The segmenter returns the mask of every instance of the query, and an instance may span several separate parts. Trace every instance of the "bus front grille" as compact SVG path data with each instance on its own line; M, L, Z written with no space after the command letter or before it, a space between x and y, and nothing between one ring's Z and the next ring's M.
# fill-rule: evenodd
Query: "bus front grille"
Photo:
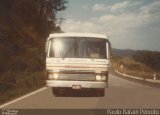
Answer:
M86 81L95 81L96 79L95 78L95 74L59 74L59 80L73 80Z

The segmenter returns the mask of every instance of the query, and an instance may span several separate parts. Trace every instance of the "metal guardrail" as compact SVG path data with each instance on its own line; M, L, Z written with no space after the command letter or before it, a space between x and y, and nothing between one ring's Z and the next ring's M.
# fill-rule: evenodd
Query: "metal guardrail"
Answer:
M122 76L131 78L139 80L146 81L154 83L160 83L160 80L152 79L145 79L141 77L134 76L125 74L126 73L121 73L117 70L114 70L114 72L116 72L118 74L122 75Z

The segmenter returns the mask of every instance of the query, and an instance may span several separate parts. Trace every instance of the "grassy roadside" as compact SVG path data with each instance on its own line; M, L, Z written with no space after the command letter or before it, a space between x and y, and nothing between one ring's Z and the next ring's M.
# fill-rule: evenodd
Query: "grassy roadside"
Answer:
M21 73L18 73L14 74L14 76L12 77L16 78L11 81L13 82L7 83L7 82L2 84L1 82L0 85L1 85L0 92L0 104L1 104L14 99L18 97L31 92L35 90L44 86L45 84L44 76L44 72L37 72L30 74L24 73L25 72ZM7 80L8 76L9 76L13 75L10 73L5 74L1 79L8 81Z
M124 73L126 74L135 76L140 77L144 79L152 79L154 78L154 74L156 73L156 79L159 79L160 81L160 73L158 73L153 70L145 65L145 64L140 63L135 61L130 57L112 57L111 62L114 69L120 71L118 72Z

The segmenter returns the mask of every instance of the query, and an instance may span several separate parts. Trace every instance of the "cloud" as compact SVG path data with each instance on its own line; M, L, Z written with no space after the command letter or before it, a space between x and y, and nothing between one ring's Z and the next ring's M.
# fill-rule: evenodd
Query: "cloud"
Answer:
M142 6L136 9L136 12L128 12L124 11L120 13L109 13L101 15L101 16L88 19L86 21L82 21L78 19L66 19L62 25L62 30L66 32L91 32L100 33L104 34L109 33L111 37L111 41L112 41L115 47L119 47L123 48L128 47L137 47L135 48L145 47L140 44L138 45L137 41L139 39L140 42L144 42L145 38L146 40L149 33L150 38L155 39L151 36L155 36L155 32L153 31L157 31L158 34L160 30L159 25L153 26L150 25L156 22L160 22L160 15L153 14L158 11L159 13L160 1L156 1L151 3L144 6ZM117 3L110 7L114 11L127 8L129 4L130 5L132 5L128 2L124 2L121 4ZM99 11L106 10L106 6L104 10L104 5L100 5L96 8L95 6L95 10ZM132 6L138 5L142 4L140 2L135 2ZM118 41L123 41L121 42Z
M102 16L98 17L91 18L86 21L82 21L77 19L69 19L64 22L62 26L63 29L67 31L82 31L91 32L100 31L105 32L109 30L110 31L115 31L117 28L117 32L118 34L121 29L121 31L124 30L128 31L128 29L136 29L142 26L148 25L149 24L153 22L155 22L155 20L159 21L160 15L156 17L153 17L153 15L151 11L155 10L160 7L160 1L156 1L141 7L137 9L137 12L127 12L123 11L123 12L117 14L111 13L103 14ZM114 9L114 11L120 9L124 9L129 6L133 6L142 4L142 2L134 2L132 3L128 1L123 1L125 2L117 3L113 4L113 6L109 8ZM95 9L93 10L104 10L108 7L103 4L95 4L93 8Z
M108 5L97 3L93 5L92 10L93 11L104 11L117 12L117 11L120 12L121 10L121 12L126 10L126 8L134 7L138 5L140 5L144 2L142 1L135 2L129 1L125 1L123 2L119 2L112 5Z
M131 13L125 13L114 15L116 14L106 14L96 18L92 18L87 20L88 21L83 21L76 19L69 19L65 21L62 25L62 29L65 31L70 32L96 32L107 33L105 32L109 31L113 33L121 33L123 29L123 32L129 31L129 29L136 29L144 25L148 24L152 21L152 16L149 14L144 14L140 12L139 14Z
M86 10L90 8L89 7L88 5L84 5L83 8L84 9Z
M97 4L99 3L95 4L92 8L93 11L103 11L107 10L107 7L103 4Z
M147 14L151 13L155 13L159 12L160 14L160 1L156 1L152 2L152 3L142 7L141 7L140 11L141 9L142 13L147 13L145 14L149 13Z
M69 19L65 21L62 25L62 30L66 32L93 32L97 31L97 24L96 26L93 22L89 21L84 21L86 22L74 19Z
M156 9L155 8L157 9L160 5L160 1L155 1L150 4L144 6L140 9L147 10L152 10L152 8Z
M118 12L129 12L131 8L136 8L138 6L143 4L143 1L125 1L123 2L119 2L112 5L108 6L110 11L113 13ZM133 10L132 11L133 13Z
M117 12L115 11L121 10L127 7L128 7L129 1L126 1L122 2L116 3L110 7L110 10L113 12Z
M102 23L110 22L114 22L116 20L114 19L118 20L116 18L118 17L112 14L108 14L110 15L106 15L99 17L98 21Z

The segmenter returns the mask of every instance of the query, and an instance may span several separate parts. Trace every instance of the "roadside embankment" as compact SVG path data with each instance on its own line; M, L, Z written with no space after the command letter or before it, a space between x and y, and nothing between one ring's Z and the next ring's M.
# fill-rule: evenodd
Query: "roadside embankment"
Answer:
M145 79L141 77L130 75L124 74L126 73L121 73L117 70L115 70L113 71L120 75L126 77L128 77L134 79L145 81L155 83L160 83L160 80L152 79Z

